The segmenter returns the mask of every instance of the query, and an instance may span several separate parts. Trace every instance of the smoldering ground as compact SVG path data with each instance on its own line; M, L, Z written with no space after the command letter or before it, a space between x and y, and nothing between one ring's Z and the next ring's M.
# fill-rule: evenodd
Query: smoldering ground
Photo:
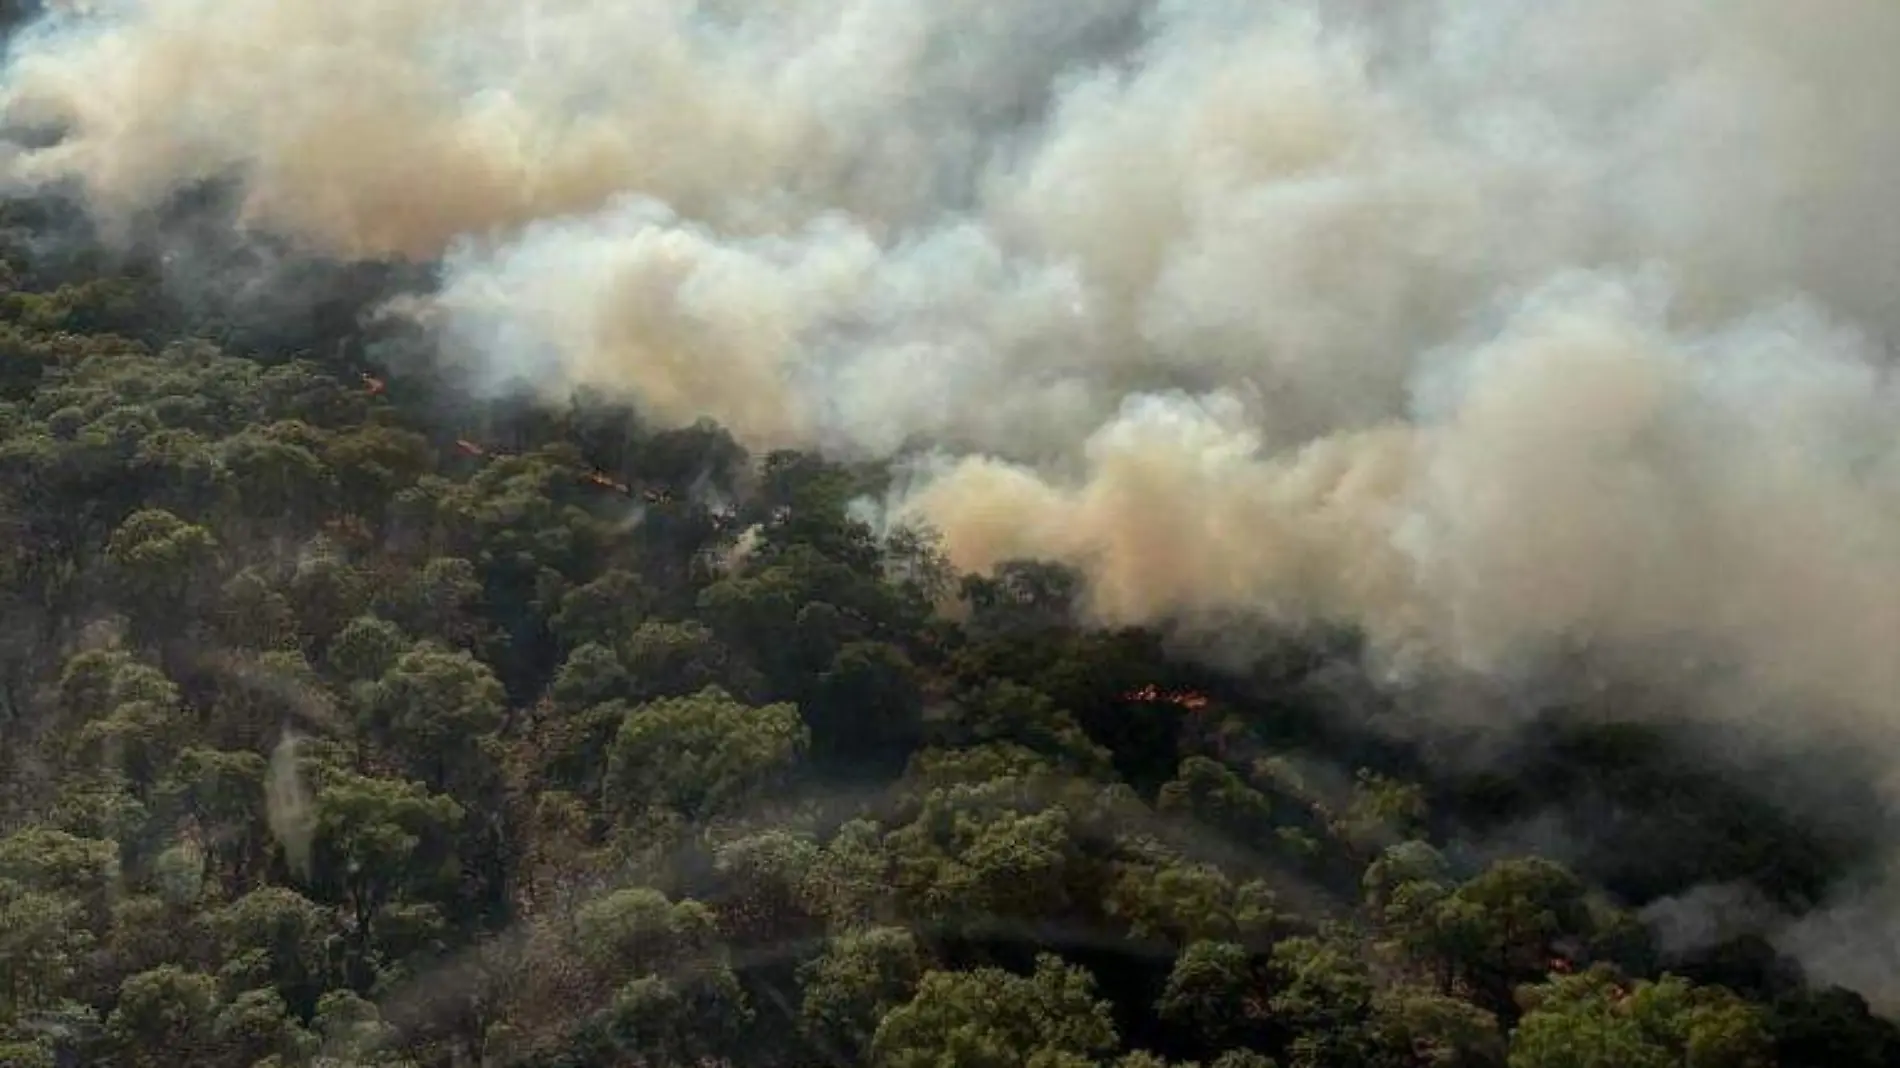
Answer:
M15 188L71 184L107 234L134 235L168 197L212 179L238 190L232 226L340 260L403 258L439 262L439 286L396 309L425 323L473 382L535 381L556 395L583 385L620 393L662 426L713 416L752 446L798 445L899 460L910 475L888 509L934 523L963 567L1034 555L1081 567L1098 620L1188 622L1231 614L1353 625L1395 671L1457 670L1535 682L1534 664L1574 649L1629 675L1651 670L1659 649L1692 651L1710 682L1680 709L1772 744L1824 736L1900 760L1900 449L1889 346L1900 331L1900 216L1889 208L1899 158L1900 10L1884 0L1585 0L1377 3L1115 0L1056 5L900 0L783 3L571 0L99 0L58 4L11 40L2 99L11 126L64 134L18 142L6 157ZM1817 951L1809 957L1874 992L1900 980Z

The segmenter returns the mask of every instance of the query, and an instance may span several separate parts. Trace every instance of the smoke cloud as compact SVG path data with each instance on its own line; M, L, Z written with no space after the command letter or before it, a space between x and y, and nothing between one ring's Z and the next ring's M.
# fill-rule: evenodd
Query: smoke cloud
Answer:
M1763 734L1828 732L1900 758L1900 438L1889 346L1900 333L1900 224L1890 185L1900 158L1900 9L1888 0L1423 0L1415 2L804 0L762 6L715 0L97 0L56 9L13 40L0 103L13 127L64 131L11 149L5 167L16 186L73 183L108 227L133 228L178 192L214 178L236 184L245 225L337 257L439 260L440 290L405 304L478 379L617 391L662 424L713 416L749 443L902 459L909 476L890 513L932 521L966 568L1032 555L1075 563L1090 579L1089 611L1104 621L1187 622L1237 613L1358 625L1391 662L1501 673L1567 648L1637 665L1662 655L1694 657L1727 681L1699 711ZM1900 974L1817 949L1809 957L1867 990L1900 992Z

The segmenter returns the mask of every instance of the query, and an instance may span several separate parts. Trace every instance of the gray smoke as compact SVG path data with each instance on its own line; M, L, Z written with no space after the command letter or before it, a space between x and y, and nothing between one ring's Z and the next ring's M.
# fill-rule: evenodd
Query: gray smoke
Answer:
M1089 0L1057 5L975 0L796 0L770 5L682 0L99 0L53 13L13 43L0 102L16 127L63 127L64 139L7 156L15 184L77 183L101 222L123 229L195 181L235 181L246 224L333 255L441 258L441 292L405 305L477 379L617 391L663 424L714 416L749 443L904 459L909 477L889 513L932 521L964 567L1030 554L1075 563L1090 579L1089 611L1102 620L1191 622L1240 614L1358 625L1391 662L1498 673L1567 647L1631 665L1686 649L1723 680L1693 711L1768 738L1826 732L1900 760L1900 451L1889 346L1900 332L1900 215L1890 204L1900 149L1900 9L1887 0L1420 0L1414 3ZM1900 995L1900 974L1803 943L1827 974Z
M299 878L308 880L312 875L312 854L316 820L314 800L299 771L297 750L300 737L287 729L272 752L265 781L267 818L270 831L283 850L290 866Z
M1641 917L1656 934L1658 946L1666 959L1678 959L1720 946L1740 937L1762 933L1785 922L1771 903L1752 887L1736 884L1716 884L1695 887L1683 894L1652 902L1642 910Z

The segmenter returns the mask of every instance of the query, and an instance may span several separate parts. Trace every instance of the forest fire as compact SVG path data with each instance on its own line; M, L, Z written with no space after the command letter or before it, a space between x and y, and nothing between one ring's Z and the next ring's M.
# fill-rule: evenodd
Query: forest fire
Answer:
M664 490L649 490L637 491L629 484L616 479L602 471L596 469L577 473L580 479L589 484L629 498L640 496L650 505L666 504L671 498ZM464 438L459 438L454 442L458 451L471 457L486 459L502 458L505 454L495 452L477 442Z
M1208 707L1211 701L1205 694L1195 691L1165 691L1152 683L1141 688L1121 695L1123 700L1138 703L1166 703L1197 712Z
M0 5L0 516L0 918L0 1065L526 1064L945 1065L1900 1068L1900 425L1900 220L1886 176L1900 159L1900 37L1896 0L989 4L519 0L17 1Z
M634 491L625 483L617 481L599 471L592 471L584 476L586 481L596 486L614 491L623 495L631 497Z

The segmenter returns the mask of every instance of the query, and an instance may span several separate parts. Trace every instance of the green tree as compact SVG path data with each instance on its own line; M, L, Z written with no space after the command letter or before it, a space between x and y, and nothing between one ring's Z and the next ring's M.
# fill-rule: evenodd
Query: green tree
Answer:
M328 539L317 539L307 546L288 583L287 596L296 612L308 649L322 650L346 624L364 614L370 606L373 590L371 579L349 562Z
M325 511L336 491L336 479L319 456L325 435L302 423L263 425L245 430L221 443L219 453L241 514L250 520L285 529L303 529Z
M312 1027L318 1038L318 1053L312 1068L408 1068L408 1064L392 1055L397 1032L383 1018L377 1006L348 990L334 990L322 995L312 1018Z
M206 899L200 867L192 849L175 846L156 857L149 878L150 892L128 895L113 903L110 925L103 933L100 946L109 965L95 977L115 984L129 975L169 964L204 964L204 946L192 938L191 919Z
M160 1068L181 1063L202 1063L214 1051L215 1025L219 1000L216 982L210 976L167 965L129 977L120 988L118 1000L105 1022L107 1034L123 1064Z
M392 752L407 756L409 770L434 790L474 800L493 777L492 735L502 726L507 709L506 693L487 665L465 652L450 652L422 644L399 657L376 684L369 700L369 726Z
M741 696L755 691L736 669L730 653L709 628L696 621L665 622L649 620L635 629L625 642L621 657L636 699L643 700L689 696L715 685Z
M81 902L63 894L27 891L12 881L0 881L0 1023L6 1023L61 1001L87 963L86 956L95 941Z
M1217 832L1241 841L1257 840L1271 837L1276 827L1271 800L1229 768L1211 759L1196 756L1183 761L1175 778L1162 786L1156 797L1156 808L1163 813L1189 818Z
M729 1063L720 1059L744 1047L744 1033L753 1016L735 977L728 969L720 968L667 976L649 975L630 981L615 992L611 1005L598 1017L596 1028L622 1056L632 1055L640 1063L676 1064Z
M625 640L643 621L648 593L638 577L622 569L610 569L594 580L571 589L561 597L559 609L551 620L552 629L569 649L593 643L612 648Z
M1067 915L1078 898L1077 883L1085 874L1071 816L1065 808L1053 807L1030 813L965 802L952 792L933 795L917 819L887 836L886 844L894 863L893 884L914 914L949 923L982 926L994 923L1029 922Z
M178 618L190 618L195 612L195 594L215 564L218 543L207 528L191 524L167 511L152 509L132 513L113 534L105 552L114 570L115 588L149 635L156 635L157 628L173 626Z
M209 865L229 893L236 893L251 882L266 857L266 826L264 809L266 761L256 753L190 748L182 751L167 777L166 791L194 822L206 851Z
M1386 1062L1400 1068L1504 1068L1507 1042L1495 1015L1466 1001L1427 990L1412 990L1401 987L1381 991L1375 1005L1374 1029Z
M326 658L329 667L349 682L374 682L380 679L413 644L394 623L371 616L361 616L346 624L329 645Z
M13 1068L59 1068L59 1053L52 1044L43 1040L23 1041L0 1039L0 1063Z
M717 918L711 909L696 901L673 902L658 890L629 887L583 905L575 914L572 933L574 953L590 968L607 979L619 981L638 976L675 971L716 956L719 945Z
M902 650L888 643L859 641L843 644L817 678L804 708L812 730L814 760L825 767L862 777L898 771L919 735L923 699L916 666Z
M614 738L605 785L610 809L630 816L658 806L695 820L736 812L768 797L787 782L810 735L791 704L748 706L713 687L692 696L661 700L629 710Z
M1179 946L1201 940L1264 935L1259 916L1240 916L1243 907L1238 891L1224 873L1212 864L1189 864L1168 856L1116 862L1112 867L1113 877L1102 898L1106 913L1126 923L1134 938L1164 940Z
M958 742L975 745L1002 741L1017 744L1048 759L1052 764L1077 774L1096 776L1108 774L1110 767L1109 754L1095 745L1067 711L1058 708L1049 697L1030 688L1007 680L996 680L981 686L965 698L956 720Z
M1250 1030L1257 1029L1267 1011L1258 994L1265 984L1248 949L1235 943L1200 941L1188 945L1176 960L1155 1010L1162 1019L1180 1028L1195 1041L1211 1043L1246 1037Z
M314 1048L315 1040L291 1016L284 1001L274 990L255 989L242 992L220 1010L212 1024L212 1039L218 1054L215 1061L234 1068L250 1068L271 1055L287 1061L295 1061Z
M1422 789L1418 785L1400 782L1367 769L1359 769L1347 805L1334 819L1330 829L1335 837L1361 850L1379 849L1422 831L1429 812Z
M716 902L722 928L733 942L748 945L796 944L816 935L818 924L810 903L805 896L806 882L819 856L819 847L810 837L776 829L720 843L713 851L714 871L723 889Z
M448 884L457 870L451 842L465 812L452 798L431 794L418 783L364 777L343 773L322 788L316 799L315 869L319 883L346 907L357 980L365 978L364 969L372 967L378 920L384 909L406 893L424 894Z
M340 504L351 512L380 525L387 520L390 503L398 492L411 486L435 466L426 438L411 431L391 426L363 425L330 436L321 443L321 459L335 477Z
M269 988L281 994L297 1014L304 1017L314 1011L318 999L338 976L335 969L340 931L332 912L286 887L269 886L256 889L233 901L203 914L200 921L222 963L219 976L230 989Z
M40 893L79 903L87 919L87 927L102 929L108 917L110 904L119 891L121 871L119 851L113 842L83 838L48 827L32 827L0 839L0 885L10 884L22 891Z
M431 560L406 576L402 586L390 592L380 612L412 633L456 647L470 647L482 630L480 608L485 592L474 563L463 558L445 557Z
M1085 970L1064 964L1058 957L1040 955L1033 975L1025 976L989 967L963 972L933 970L924 974L912 999L885 1015L872 1039L872 1063L884 1068L1008 1068L1028 1064L1087 1064L1114 1048L1118 1040L1109 1005L1095 996L1094 980Z
M627 673L618 656L608 647L593 642L576 647L560 667L549 690L549 696L559 713L570 715L605 702L624 699L630 696L630 685Z
M888 905L892 862L877 824L865 818L846 822L815 856L800 897L836 929L848 929L870 925L888 917L891 910Z
M257 569L247 568L225 582L219 592L217 611L217 629L220 638L231 647L256 650L285 649L295 647L298 636L296 616L288 598L273 588L265 575Z
M1604 966L1575 975L1559 977L1523 991L1525 1014L1511 1037L1509 1068L1763 1068L1774 1063L1772 1042L1761 1010L1718 988L1701 988L1673 975L1654 982L1628 982Z
M151 697L140 697L116 703L108 714L85 724L78 734L76 750L80 760L101 772L122 777L140 797L146 797L164 768L188 739L189 724L178 704L175 687L155 688Z
M901 928L877 927L843 934L828 941L822 954L801 967L800 1027L805 1036L824 1057L836 1063L859 1063L867 1053L879 1023L892 1009L912 999L927 962L915 936Z
M1476 988L1484 1004L1495 1009L1507 1008L1515 985L1547 975L1557 942L1566 939L1588 940L1594 928L1584 885L1571 871L1553 862L1533 857L1500 861L1459 887L1440 909L1441 944L1447 947L1459 974Z
M1371 1024L1377 987L1359 947L1336 932L1320 936L1291 938L1275 945L1269 965L1270 993L1267 1007L1274 1021L1290 1033L1287 1061L1292 1068L1321 1068L1336 1064L1365 1064L1378 1054L1380 1044Z

